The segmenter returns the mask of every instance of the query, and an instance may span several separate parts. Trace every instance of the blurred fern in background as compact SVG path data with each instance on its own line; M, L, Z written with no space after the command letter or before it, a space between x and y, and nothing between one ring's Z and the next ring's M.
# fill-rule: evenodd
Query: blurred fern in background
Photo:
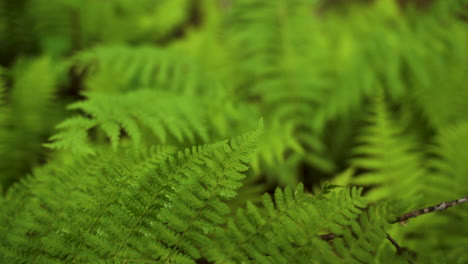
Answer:
M389 223L405 212L467 196L468 132L468 2L464 0L441 1L397 0L362 1L314 0L128 0L106 1L76 0L0 0L0 263L206 263L468 263L467 205L416 218L405 227ZM395 248L388 237L393 238L408 249Z

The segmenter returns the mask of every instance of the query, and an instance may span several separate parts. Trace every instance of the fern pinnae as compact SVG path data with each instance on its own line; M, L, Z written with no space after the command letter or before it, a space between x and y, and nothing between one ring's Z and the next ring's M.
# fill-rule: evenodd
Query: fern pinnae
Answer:
M368 197L377 200L381 198L390 196L403 197L412 197L421 192L414 187L421 185L417 183L423 182L426 169L423 165L424 157L424 153L420 149L419 142L413 140L403 133L403 130L391 115L384 97L381 93L374 98L372 108L366 119L369 124L365 126L361 134L357 137L358 145L352 149L355 156L351 160L351 164L357 168L365 169L367 171L359 175L351 182L355 184L360 184L368 186L373 185L377 186L369 191Z
M54 244L58 245L61 242L58 242L60 237L52 232L51 231L60 229L60 223L59 218L62 222L64 220L57 216L59 216L67 211L68 207L64 207L57 211L55 213L57 217L56 223L50 225L43 240L44 247L49 247ZM85 233L90 233L98 222L102 214L108 207L102 207L97 211L100 211L94 222L91 226ZM82 241L78 248L72 255L72 262L75 263L77 255L80 250L85 242L85 238L81 236ZM100 169L102 164L109 160L106 158L98 158L96 164L97 166L93 169ZM50 254L55 256L56 255L61 256L65 253L58 251L63 248L57 246L53 249L55 254ZM38 253L35 263L39 262L40 256ZM114 197L110 196L111 201L107 203L107 205L111 204ZM73 250L70 246L66 248L71 252L73 252ZM77 185L77 191L81 191L79 185ZM48 253L50 253L52 249L47 248ZM69 191L71 197L74 192ZM68 205L72 208L77 205ZM79 178L76 175L75 178ZM91 176L96 176L95 174Z
M293 192L289 186L283 190L277 189L274 195L275 204L270 196L265 194L263 200L264 210L258 210L256 206L248 202L246 211L239 209L235 218L229 220L227 228L216 233L216 240L206 248L206 253L210 260L220 263L254 262L259 263L282 263L295 262L300 263L309 256L314 255L315 259L327 263L333 263L333 259L338 261L335 255L331 253L331 246L320 238L319 233L331 228L339 230L335 221L340 221L345 216L355 215L360 213L362 209L356 208L365 206L365 200L359 197L360 192L354 188L349 188L341 190L332 196L324 195L313 196L309 194L304 194L302 185L298 185ZM352 219L341 223L345 226ZM301 251L305 255L300 255Z
M48 175L54 171L48 170L42 173L36 172L40 179L34 179L35 185L35 195L38 202L31 200L26 215L37 228L44 226L31 239L31 252L36 252L35 256L27 262L34 263L51 263L61 258L76 262L84 242L88 243L93 238L91 233L101 219L102 215L109 210L111 204L115 203L116 194L129 179L134 177L133 172L138 172L147 166L142 163L157 163L169 153L173 152L173 148L168 148L158 148L150 153L145 159L138 158L135 162L131 158L127 160L118 158L110 152L100 151L98 156L92 158L88 157L81 161L65 167L65 169L55 172L56 175ZM135 163L137 165L124 168L124 166L112 168L110 172L115 173L106 178L103 167L117 164L123 162ZM78 212L87 212L92 217L71 217ZM44 194L49 194L52 190L53 194L52 201L46 200ZM108 189L98 189L104 185L112 185L115 184L115 188ZM97 204L96 197L102 198L105 194L109 195ZM12 241L20 248L21 241ZM65 239L72 239L73 242L66 243ZM24 232L35 232L33 228ZM21 221L17 221L19 226L24 225ZM69 201L71 196L76 203ZM109 161L115 158L115 163ZM83 182L88 182L85 188ZM114 175L118 178L116 182ZM121 173L127 175L117 175ZM96 193L97 189L100 195Z
M416 207L408 208L404 212L410 211L408 216L425 215L410 221L406 228L407 238L416 252L429 252L423 255L418 254L418 261L422 262L449 263L468 259L465 240L468 235L464 220L468 217L466 202L446 211L427 215L423 212L430 212L437 208L433 205L439 204L441 209L451 204L459 204L455 200L467 195L466 187L468 183L467 173L468 169L466 158L468 153L466 147L468 143L468 122L464 121L453 125L442 127L436 137L433 145L430 150L431 155L428 161L430 171L424 184L423 194L426 199L424 204L420 204ZM410 234L420 234L411 238ZM444 204L443 201L452 201ZM428 241L427 237L434 238ZM401 216L402 220L407 217ZM411 211L419 208L423 209ZM466 200L462 198L461 202Z
M212 149L210 146L204 146L206 147L194 148L193 147L192 151L186 150L185 153L179 152L178 155L179 158L184 157L185 159L181 164L177 164L175 168L171 168L172 172L164 178L167 178L164 184L159 188L158 192L155 192L147 203L143 211L134 222L122 241L119 243L118 247L113 254L112 258L116 259L123 246L138 225L151 209L155 200L156 200L161 196L166 195L167 189L171 188L174 180L178 182L183 179L177 179L177 177L184 173L185 170L193 166L200 166L196 162L197 160L202 162L203 159L211 153Z
M188 174L184 176L186 177L193 173L189 171L185 171L186 169L191 170L196 174L203 173L199 171L199 166L209 161L208 156L206 157L204 156L208 154L212 157L212 151L216 151L216 148L226 146L223 144L218 144L217 147L213 149L214 148L205 148L207 152L202 155L201 151L196 152L195 148L191 156L189 151L185 155L189 158L184 160L186 161L181 164L175 165L175 167L171 169L174 172L170 172L169 176L166 176L162 184L163 189L167 187L174 188L175 182L182 180L180 179L178 180L174 178L178 174ZM113 258L117 260L119 253L130 236L137 226L141 223L143 219L148 213L151 209L153 203L162 192L159 192L152 196L152 197L145 207L142 213L139 214L138 218L131 226L131 227L120 243L120 244L113 254ZM168 196L169 201L168 205L173 203L177 201L177 199L173 200L176 195L180 195L181 191L185 190L189 192L193 192L192 187L183 188L183 185L176 188L179 190L173 195L169 195L166 192L165 196ZM174 250L165 253L167 259L167 254L171 255L177 248L171 249ZM252 143L246 140L246 145L250 145ZM189 181L185 184L193 185L189 182L192 180L188 179ZM241 149L241 152L244 151L244 144ZM184 155L184 154L179 154L179 157L184 157ZM254 138L259 135L255 134ZM208 177L207 180L211 180ZM194 189L200 189L199 187ZM156 220L159 222L161 220ZM182 236L179 240L183 238Z
M205 187L209 194L206 198L201 198L202 206L199 205L195 214L190 218L189 222L181 232L177 240L172 247L170 253L161 261L171 262L173 255L180 251L181 244L188 232L192 230L195 223L201 220L204 212L217 203L220 205L224 204L221 199L231 199L235 194L235 190L239 187L237 183L244 177L238 173L248 169L244 164L249 161L250 154L253 150L253 146L263 129L263 123L261 120L259 126L255 132L246 135L232 140L230 145L224 145L222 150L215 150L218 164L208 164L214 177L213 180L206 178L207 182ZM206 219L217 224L214 220L220 217L216 215L216 218ZM221 151L229 156L226 162L224 156ZM233 186L226 190L226 184ZM219 212L213 212L217 215L219 215ZM226 183L222 181L230 180ZM166 220L170 220L169 215ZM162 214L164 217L164 210ZM165 211L168 212L167 208Z
M214 251L213 251L216 247L207 249L207 252L213 259L216 259L216 263L231 263L234 258L234 254L240 257L243 254L248 254L249 249L254 250L249 243L258 235L263 235L265 229L269 228L274 219L278 221L286 214L288 208L283 207L282 210L275 210L270 196L266 194L263 197L263 204L267 209L268 215L268 219L262 219L257 210L251 203L247 203L247 212L241 209L237 211L236 218L244 224L242 226L244 230L240 230L241 225L233 223L232 219L229 219L227 229L223 233L224 236L226 232L239 233L238 235L232 234L232 239L237 236L242 239L235 241L236 247L231 247L229 251L223 253L223 255L220 259L219 256L215 258ZM298 200L300 198L304 199L303 203L312 197L301 196L303 185L299 185L295 188L298 193L297 197L298 201L292 206L298 206L303 202ZM254 214L254 221L260 224L256 226L251 226L247 217L247 213ZM281 199L281 190L277 189L275 192L275 196L277 200ZM241 232L248 232L248 235L241 234ZM290 190L289 186L285 191Z
M324 3L314 0L140 0L99 1L79 0L24 0L0 2L0 62L10 74L0 86L0 188L7 191L0 199L0 263L176 263L181 264L198 262L279 264L294 263L406 263L414 259L399 243L416 250L418 263L464 263L468 261L467 220L468 142L466 67L468 59L467 0L425 1L423 9L405 0L357 1L370 3ZM295 186L301 178L314 187L316 176L332 177L331 172L345 163L349 152L357 172L354 176L334 178L337 184L357 184L367 186L364 199L361 188L329 186L316 196L303 191L302 185L277 189L273 194L265 194L261 205L259 192L275 186ZM207 145L203 144L237 135L261 116L266 116L266 140L261 141L251 164L256 177L243 182L258 131L230 141ZM382 86L390 101L379 94L357 139L357 147L349 149L367 100L375 94ZM57 120L63 120L46 146L54 151L39 149ZM241 204L228 201L236 195L248 203L231 216L230 211ZM174 143L181 151L163 147L147 152L147 146ZM406 228L388 223L417 216ZM74 118L60 111L69 100L81 100L70 105ZM437 136L435 151L427 150L425 143ZM27 58L37 54L52 54L41 59ZM33 175L9 185L32 170Z
M23 221L15 221L10 232L12 234L19 232L32 234L28 241L18 240L11 237L7 239L11 246L18 249L13 256L5 256L5 261L25 262L32 263L40 263L47 258L45 255L48 250L42 240L50 234L54 228L58 226L60 221L64 219L64 213L73 206L73 198L82 186L77 180L80 177L72 177L68 180L69 186L63 184L63 180L70 175L76 176L75 171L71 168L67 168L59 170L53 170L49 168L44 168L35 171L35 178L31 178L31 185L20 186L23 190L31 193L30 197L24 197L21 201L27 205L21 212ZM85 171L91 173L100 162L97 160L89 161L88 166ZM43 194L51 191L55 192L55 196L45 200ZM34 254L21 254L23 251L34 252Z
M378 263L382 262L397 263L411 263L413 256L411 257L409 249L403 252L399 251L395 253L394 245L387 232L390 228L391 221L404 204L400 202L392 201L394 202L383 202L375 205L371 205L367 210L361 212L354 223L344 230L342 239L333 241L335 249L339 255L350 263ZM393 246L389 243L392 242ZM400 255L399 253L405 253Z
M96 253L100 256L106 255L98 251L101 251L113 243L106 240L105 236L102 236L103 232L112 232L112 230L107 230L105 226L109 224L109 216L104 220L102 216L108 213L118 204L122 202L115 199L127 193L131 184L127 184L129 179L133 179L132 184L141 180L145 180L145 174L163 160L167 154L173 152L173 148L166 148L162 147L143 155L143 157L135 157L134 159L125 155L120 159L112 152L108 152L110 158L117 160L106 165L111 166L107 173L103 172L97 179L102 179L100 184L113 186L109 190L97 188L94 190L91 185L87 188L90 193L80 197L78 204L73 206L81 212L85 209L90 210L91 218L75 218L77 219L64 218L56 219L57 224L53 225L57 232L51 233L51 236L43 239L43 243L48 243L60 250L60 244L65 244L65 240L61 243L61 237L55 233L62 234L62 228L69 231L64 234L72 235L74 243L68 243L71 247L65 250L61 256L68 255L67 259L73 261L79 261L80 255L96 259ZM101 198L106 195L103 201L94 206L93 199L97 197ZM86 247L95 248L90 251L83 252L85 248L83 243L86 243ZM100 168L106 163L101 160L97 162ZM89 232L82 232L81 227L87 228ZM99 227L95 234L90 232ZM119 193L119 190L125 190L126 192ZM61 222L65 222L65 228ZM89 262L90 259L83 258ZM48 259L52 262L52 257ZM81 177L72 177L79 179ZM105 176L110 173L108 177Z
M89 147L89 139L87 135L91 129L96 128L103 131L110 140L111 145L116 149L122 136L120 132L121 128L132 141L134 146L141 146L141 142L154 144L156 142L164 143L168 135L172 136L177 141L181 142L188 141L192 143L199 139L203 142L207 142L210 137L209 132L213 133L203 125L210 113L199 106L206 100L200 97L196 100L188 96L180 96L174 93L145 89L119 94L107 94L100 92L86 92L87 100L72 103L68 108L72 110L80 110L90 117L79 116L67 119L58 126L59 133L50 138L53 142L45 145L51 148L81 151L85 154L93 154Z
M216 259L216 263L231 263L235 255L247 254L248 250L245 247L252 247L249 243L253 241L256 236L263 235L265 229L270 228L271 223L275 221L279 221L282 217L287 215L287 212L291 209L290 206L294 207L298 207L305 204L313 198L311 196L303 195L303 187L300 183L295 189L295 203L287 205L289 207L283 207L283 210L275 210L271 197L267 194L263 195L263 205L266 209L268 214L267 219L263 219L259 214L258 210L251 203L247 203L247 212L241 209L239 209L236 215L237 219L245 218L247 213L253 214L256 222L260 223L259 225L254 227L249 225L247 218L243 222L245 223L244 227L248 233L248 235L240 234L236 235L232 234L232 239L237 236L241 236L241 240L235 240L236 247L232 247L226 252L222 252L223 254L221 258L218 256L215 258L215 251L219 250L216 246L212 248L211 247L207 248L207 253L213 260ZM228 232L242 232L232 219L229 219L227 229L221 233L216 234L218 235L224 235ZM275 196L279 202L282 191L278 188L275 192ZM291 190L288 186L285 191Z
M27 202L32 195L32 191L30 187L29 189L31 179L28 177L23 179L19 182L10 188L8 190L5 194L0 196L0 207L2 210L2 214L0 214L0 260L6 260L17 252L12 253L13 250L11 248L12 244L11 239L11 235L14 230L16 222L15 220L20 217L23 217L24 210L27 206ZM25 261L23 258L21 261Z
M317 108L323 94L322 76L310 69L313 48L315 43L312 37L313 33L308 24L313 17L307 12L313 5L309 2L300 0L282 1L272 1L255 0L251 1L238 1L234 3L226 20L227 28L230 34L229 40L234 48L233 53L242 59L235 66L240 75L244 77L245 86L252 88L245 92L247 97L260 98L259 108L268 116L266 138L273 139L259 144L258 159L268 166L284 162L287 157L287 153L292 152L304 155L308 149L307 155L311 157L305 160L324 170L334 168L319 149L324 148L318 132L312 125L311 118L316 116ZM320 144L319 148L309 145L310 140ZM298 181L292 180L281 184L291 184ZM250 11L257 14L250 16Z
M128 180L135 174L141 173L143 171L149 166L154 168L159 163L164 162L167 156L175 152L174 148L168 147L164 148L156 148L156 151L153 150L149 151L148 156L142 158L138 161L134 161L135 163L131 165L127 164L131 166L125 170L129 170L127 178L125 177L117 183L117 188L113 189L116 190L111 194L109 199L106 203L102 203L102 206L98 210L99 212L95 219L91 225L87 230L86 233L91 233L98 223L103 214L108 210L111 203L114 203L121 190L125 187ZM84 238L80 244L73 254L71 262L75 264L82 248L86 241ZM128 163L134 163L132 161ZM131 158L128 159L131 160Z
M88 73L86 78L91 79L101 74L119 75L119 86L112 88L113 90L128 91L139 89L154 89L166 91L179 92L192 95L196 92L204 92L203 87L206 81L205 74L197 68L189 57L180 56L175 50L162 48L153 46L136 46L138 47L108 45L99 47L79 53L72 58L71 62L76 68L79 73ZM91 87L92 90L98 90L103 89L100 87ZM190 76L194 76L199 78L190 78Z

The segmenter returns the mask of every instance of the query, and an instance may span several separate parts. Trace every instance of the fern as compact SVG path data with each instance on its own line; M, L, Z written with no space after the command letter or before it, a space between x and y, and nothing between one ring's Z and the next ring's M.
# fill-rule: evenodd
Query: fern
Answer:
M467 0L415 1L384 0L376 1L241 0L233 1L143 0L93 1L89 0L25 0L0 2L0 263L425 263L467 263L466 227L467 119L466 102L467 29ZM254 125L262 115L265 119L265 132L260 138L261 124L256 131L235 137Z
M318 137L319 132L312 127L310 120L323 93L325 80L318 75L308 69L313 57L312 50L308 45L314 45L313 39L309 38L312 29L306 21L311 18L307 13L308 1L246 1L234 2L227 22L232 44L235 49L234 58L239 61L237 68L240 76L244 76L242 81L251 88L243 93L248 97L259 97L260 106L271 121L266 137L271 137L277 139L260 145L259 150L262 159L268 166L284 159L288 151L303 153L307 149L306 155L312 156L308 161L317 161L312 164L328 171L334 167L328 160L324 160L323 155L325 149Z
M97 127L103 130L115 149L118 144L121 129L138 144L145 135L144 127L162 143L174 141L196 143L207 143L209 138L218 139L235 134L238 129L232 128L251 123L259 116L253 108L232 98L221 90L205 90L202 85L206 80L193 65L191 60L176 60L173 52L147 47L132 48L126 47L104 47L80 54L70 61L79 73L87 72L86 83L89 91L85 93L89 100L71 105L69 109L79 109L93 118L73 117L63 122L59 127L63 131L51 138L54 142L47 145L55 149L69 149L75 152L94 153L89 145L86 131ZM115 75L123 77L116 80ZM212 85L218 87L214 80ZM142 102L146 108L141 108ZM188 128L187 122L191 124Z
M74 117L63 122L58 127L64 131L52 137L55 142L47 146L57 149L66 149L75 148L75 152L94 153L85 136L93 127L99 127L109 139L114 149L118 148L120 136L122 130L131 138L136 146L140 144L144 136L142 130L145 126L151 134L157 137L159 142L165 143L169 134L180 142L187 139L193 142L197 136L205 143L208 139L208 133L203 125L208 113L198 111L199 107L193 103L193 99L188 97L183 98L169 93L162 93L149 90L141 90L122 95L111 95L99 93L87 93L88 100L70 105L69 109L80 109L92 118L80 117Z
M415 258L409 250L402 248L395 248L389 240L390 236L388 233L391 229L389 222L401 211L401 203L388 203L384 202L374 206L369 207L366 212L361 212L354 222L348 224L342 234L342 239L336 239L332 242L338 255L345 259L347 263L410 263ZM343 228L338 229L343 231Z
M351 221L360 210L358 207L365 207L366 203L359 195L358 189L343 189L329 197L320 195L316 197L305 193L302 185L298 185L294 190L287 188L283 191L279 189L275 190L274 200L266 193L263 198L263 208L259 209L250 202L245 210L240 209L237 213L235 219L229 219L227 229L220 229L216 234L216 240L206 248L209 259L218 263L241 263L245 262L266 263L307 263L310 256L314 256L314 260L323 263L331 263L338 262L339 258L333 254L331 245L319 238L319 234L332 230L337 230L337 222L347 219Z
M428 179L423 191L428 205L438 203L435 201L447 201L455 198L453 197L463 197L466 193L466 174L465 149L466 143L464 143L468 130L466 121L453 127L445 129L437 138L436 145L431 149L432 157L428 162L432 172L426 176ZM426 217L412 221L407 232L408 240L412 241L412 247L416 250L421 250L419 241L427 237L435 238L424 246L430 249L430 253L421 257L421 261L425 262L440 263L452 262L461 263L468 258L466 251L467 247L466 238L467 235L466 230L463 226L464 220L467 216L466 205L460 205L461 208L437 214L431 217ZM416 233L423 233L416 237L410 237ZM451 222L450 226L444 226L446 222Z
M108 92L106 88L115 91L125 91L137 89L154 88L161 90L186 93L191 94L203 92L203 85L207 85L203 78L203 74L193 63L189 58L181 59L175 51L148 46L135 47L117 46L104 46L85 51L78 54L70 61L75 67L78 73L88 73L89 82L104 82L99 85L91 85L89 89ZM116 74L120 78L115 78Z
M388 107L381 95L374 100L373 108L366 118L367 125L357 139L359 145L353 149L355 156L351 161L352 165L357 168L365 170L364 172L352 180L353 183L369 186L375 186L368 195L370 199L376 200L388 197L415 197L422 190L417 188L423 182L426 171L423 165L424 155L420 146L409 137L404 135L403 131L389 113Z
M464 75L468 58L464 43L468 40L468 35L465 29L465 23L457 19L452 14L466 12L466 1L463 7L463 1L453 1L453 3L437 3L432 8L433 15L418 19L412 32L405 32L405 34L411 34L414 44L407 47L404 54L408 70L411 75L410 85L414 88L414 99L419 103L434 127L440 127L464 120L468 116L464 107L464 102L468 96L466 89L455 88L465 86ZM428 63L433 66L429 68L420 67ZM443 94L436 87L444 87Z
M121 262L136 261L147 258L164 262L190 261L201 257L197 247L208 239L207 234L223 222L223 216L230 211L224 202L236 195L236 191L240 186L240 180L244 177L241 173L247 169L245 165L261 130L261 125L258 130L237 139L233 139L230 144L223 143L190 149L171 156L172 148L160 149L148 155L139 156L129 153L119 158L119 154L107 151L100 152L97 158L86 158L81 162L68 167L64 170L48 169L37 171L35 178L23 186L29 194L22 203L26 204L16 221L1 219L7 224L8 233L2 245L3 262L29 262L50 263L63 261L72 262L110 260ZM54 196L47 195L50 191L54 191Z
M42 159L42 151L41 146L42 140L52 133L50 128L61 116L56 110L58 105L53 101L57 90L58 77L60 74L60 66L52 65L51 58L47 57L19 61L13 71L7 72L8 76L13 80L13 84L10 88L2 110L4 118L0 127L1 132L0 143L2 150L0 150L0 160L1 158L0 168L2 175L0 178L1 185L7 187L26 173ZM35 88L31 92L31 87Z

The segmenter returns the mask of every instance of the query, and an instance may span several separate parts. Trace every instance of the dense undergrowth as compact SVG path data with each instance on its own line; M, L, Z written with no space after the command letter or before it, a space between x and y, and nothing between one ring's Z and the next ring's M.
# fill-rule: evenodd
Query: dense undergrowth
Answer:
M0 2L0 241L0 263L468 263L468 208L466 204L412 219L405 226L393 221L408 211L468 196L468 2L464 0L441 1L356 1L274 0L158 0L128 0L106 1L80 0L24 0Z

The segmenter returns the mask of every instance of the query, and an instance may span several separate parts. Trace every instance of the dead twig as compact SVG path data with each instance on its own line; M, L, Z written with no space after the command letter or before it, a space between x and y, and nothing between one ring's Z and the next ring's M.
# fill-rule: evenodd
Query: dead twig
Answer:
M468 196L463 198L447 202L443 202L437 205L428 207L410 212L403 215L399 217L394 221L391 223L403 223L401 224L407 223L407 221L411 218L412 218L425 214L433 212L438 211L444 210L450 207L463 203L468 202Z
M407 248L405 247L401 247L396 241L396 240L391 237L390 234L387 233L387 238L396 249L397 251L397 255L400 256L407 252L413 257L415 257L415 253ZM413 262L412 261L407 259L407 261L409 264L413 264Z

